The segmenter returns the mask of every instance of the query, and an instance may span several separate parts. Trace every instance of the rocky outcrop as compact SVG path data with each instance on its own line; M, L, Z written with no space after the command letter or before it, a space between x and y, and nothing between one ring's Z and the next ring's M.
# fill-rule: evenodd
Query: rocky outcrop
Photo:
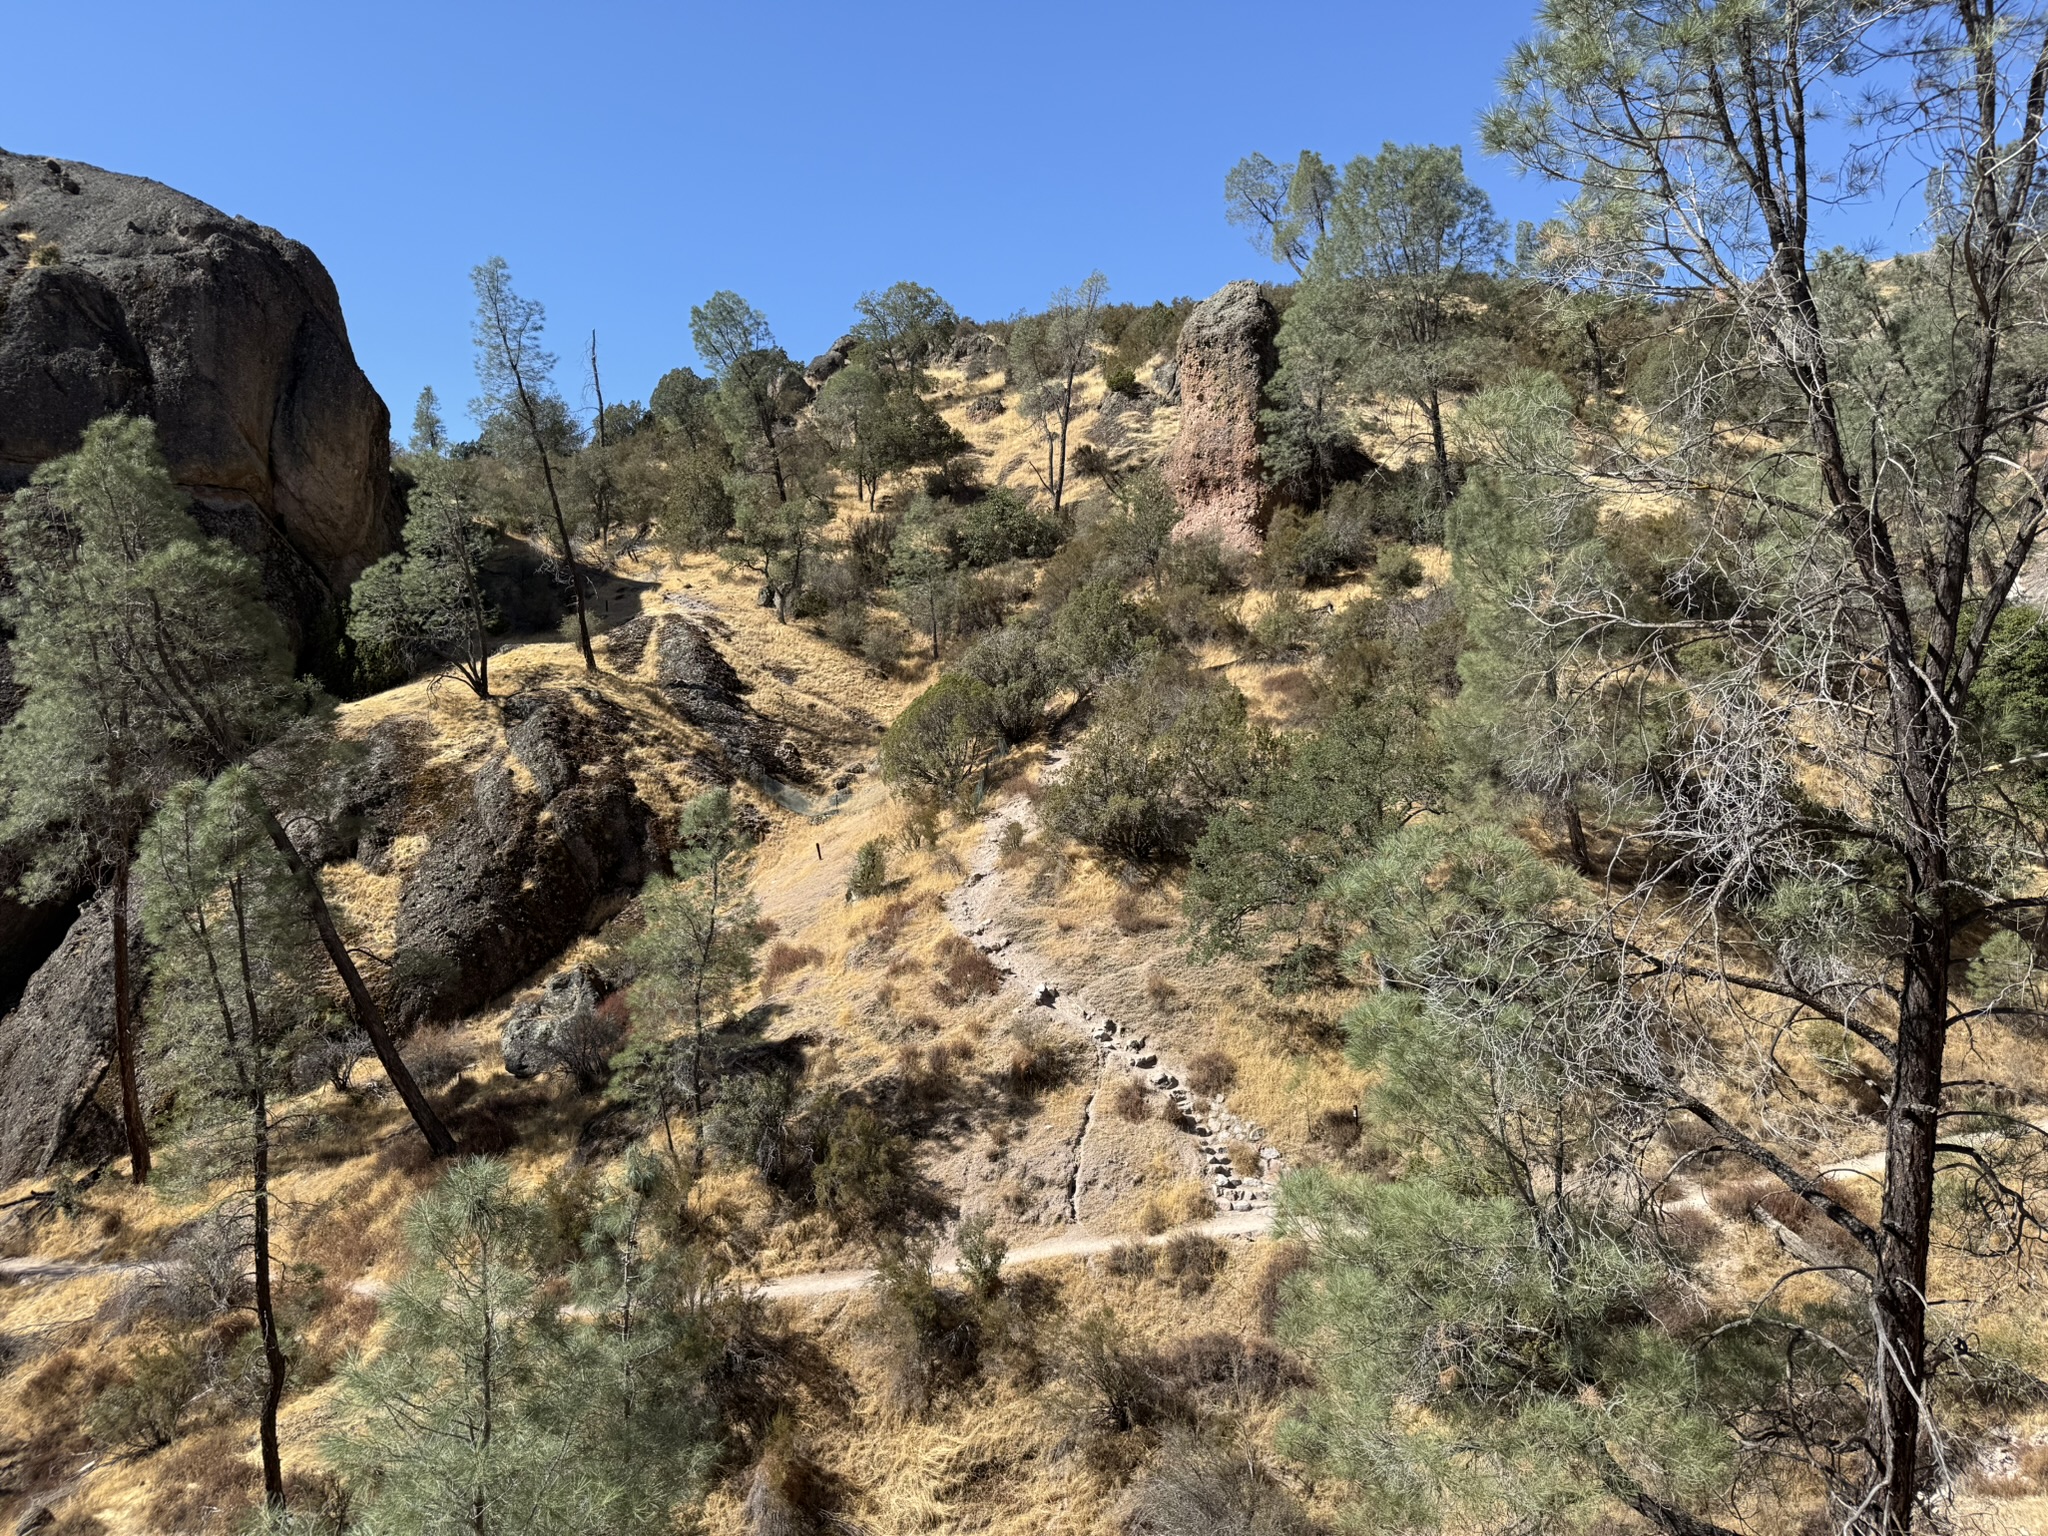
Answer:
M813 389L820 388L827 380L847 366L859 341L857 337L849 333L838 339L826 352L811 360L806 369L806 381Z
M625 713L594 690L542 689L506 699L507 750L470 774L460 810L437 831L402 883L396 922L392 1012L404 1024L454 1018L475 1011L520 982L637 890L660 856L653 842L653 819L626 770L630 722Z
M1182 512L1174 534L1182 538L1213 537L1230 549L1252 552L1260 547L1271 510L1267 488L1262 480L1259 450L1263 436L1259 416L1262 388L1278 366L1274 343L1278 315L1253 281L1232 282L1195 308L1181 331L1175 369L1182 413L1179 432L1163 467Z
M45 1172L60 1156L82 1160L113 1153L121 1140L117 1121L95 1101L113 1054L112 949L109 899L103 896L86 905L54 952L33 976L16 1005L0 1019L0 1187ZM131 923L132 976L142 977L139 920Z
M0 152L0 498L22 486L40 463L76 449L87 424L112 411L152 417L174 476L191 494L200 523L259 560L267 597L293 633L303 664L317 670L337 633L337 596L361 569L395 544L397 519L389 469L389 413L355 362L332 280L307 247L155 183L82 164ZM92 917L77 910L82 892L32 904L13 896L20 850L0 862L0 1183L49 1153L82 1111L73 1088L100 1075L90 1037L107 999L103 979L84 983L79 952ZM0 638L0 724L17 707ZM99 997L98 1015L76 989Z
M623 624L606 636L606 649L623 671L637 668L658 687L672 709L685 720L705 731L722 748L725 772L746 779L802 777L804 770L795 745L745 704L746 685L702 626L676 614L649 614Z
M593 1028L601 992L599 979L588 966L577 966L551 977L537 997L529 998L513 1008L501 1033L500 1050L507 1072L515 1078L532 1078L551 1068L572 1062L585 1046Z
M208 529L233 538L262 559L272 599L306 638L340 589L395 542L395 511L389 476L389 413L354 360L334 284L310 249L271 230L225 214L157 183L87 165L0 152L0 494L20 486L40 462L73 450L90 421L117 410L154 418L174 477L191 491Z

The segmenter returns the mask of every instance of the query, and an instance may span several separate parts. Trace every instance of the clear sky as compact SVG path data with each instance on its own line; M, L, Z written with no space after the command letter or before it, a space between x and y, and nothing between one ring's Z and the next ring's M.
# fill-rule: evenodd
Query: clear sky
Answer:
M469 358L470 266L494 254L508 259L519 291L544 301L568 399L583 400L575 370L593 327L599 332L608 398L643 398L665 369L691 361L688 306L729 286L766 312L786 348L807 359L847 329L858 294L905 277L929 284L974 317L1006 316L1101 268L1122 301L1206 295L1231 278L1277 272L1222 215L1223 173L1249 150L1283 159L1308 146L1340 161L1386 141L1458 143L1504 217L1543 217L1555 194L1480 156L1473 128L1511 44L1528 30L1535 0L1299 0L1252 4L1044 0L1023 4L732 4L607 0L547 5L524 0L69 0L8 8L9 63L0 97L0 145L151 177L308 243L336 277L357 354L404 433L419 386L434 384L459 433L474 385Z

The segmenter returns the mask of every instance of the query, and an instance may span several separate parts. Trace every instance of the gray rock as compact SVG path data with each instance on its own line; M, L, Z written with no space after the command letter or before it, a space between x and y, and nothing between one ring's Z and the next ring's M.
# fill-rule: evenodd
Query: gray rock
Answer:
M113 1055L111 899L103 894L82 908L58 947L29 982L18 1004L0 1020L0 1187L42 1173L60 1158L88 1159L114 1152L121 1142L118 1121L95 1101ZM131 970L139 999L143 966L139 904L130 910Z
M509 758L497 758L472 774L465 806L435 833L400 890L392 1012L403 1023L448 1019L474 1011L520 982L637 890L659 857L651 842L652 818L626 771L629 721L622 711L594 691L543 688L507 699ZM511 758L526 770L532 787L519 787Z
M209 528L252 546L264 563L271 596L306 633L361 570L395 544L398 513L389 475L389 412L355 362L333 281L310 249L270 229L226 214L158 183L89 166L0 152L0 454L0 491L15 489L44 460L73 450L90 421L117 410L154 418L175 480L191 491Z
M640 669L652 681L675 712L710 735L723 751L725 763L706 765L723 774L756 779L763 774L786 778L803 778L803 766L791 745L744 702L747 686L703 627L679 614L644 615L615 629L605 638L606 649L622 670ZM644 664L651 648L652 664Z
M513 1008L501 1033L501 1054L507 1070L514 1078L529 1079L562 1062L582 1045L601 997L596 975L587 967L578 966L550 978L539 997L525 1000Z

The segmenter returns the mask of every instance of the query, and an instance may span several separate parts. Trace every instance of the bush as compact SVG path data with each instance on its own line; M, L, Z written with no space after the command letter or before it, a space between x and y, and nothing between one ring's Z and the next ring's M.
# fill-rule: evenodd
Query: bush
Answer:
M1136 655L1146 627L1138 610L1124 598L1121 585L1113 579L1097 579L1081 586L1061 605L1052 623L1052 640L1066 675L1080 687L1090 688L1125 665Z
M1104 691L1094 724L1080 742L1065 772L1045 796L1045 820L1053 830L1113 854L1146 861L1180 858L1193 849L1212 814L1251 783L1268 748L1264 736L1249 725L1244 698L1226 682L1163 662L1119 681Z
M602 1088L610 1078L612 1061L625 1042L630 1022L627 1000L623 993L613 993L589 1009L580 1009L552 1034L547 1046L548 1059L571 1074L579 1090L588 1094Z
M1126 1077L1111 1094L1111 1109L1122 1119L1131 1123L1139 1123L1146 1119L1149 1112L1147 1091L1143 1083L1133 1077Z
M956 672L946 674L914 700L887 729L880 747L880 765L885 782L916 799L933 804L953 804L982 775L1002 740L994 724L995 705L988 687L972 676Z
M892 623L865 623L859 645L861 658L882 677L893 677L901 667L905 648L904 633Z
M908 1143L862 1104L847 1105L826 1134L826 1151L816 1170L813 1185L816 1204L845 1232L875 1227L899 1213L908 1200L912 1188L908 1167Z
M982 684L987 691L983 704L988 720L1006 744L1015 745L1030 739L1045 727L1046 708L1060 684L1060 664L1036 632L1013 623L982 638L961 658L956 670Z
M856 655L862 654L870 629L865 602L851 602L829 608L822 618L821 631L827 640L844 650Z
M884 1371L884 1403L901 1418L923 1415L946 1390L972 1378L979 1364L979 1336L972 1313L960 1297L935 1285L928 1245L905 1245L885 1254L874 1281L875 1311L867 1330L880 1347Z
M1048 514L1041 514L1026 497L1006 487L996 487L957 514L945 536L953 561L972 570L1015 559L1039 560L1052 556L1060 545L1060 525Z
M1112 1276L1131 1279L1150 1278L1156 1269L1157 1251L1152 1245L1139 1241L1125 1241L1116 1244L1104 1258L1104 1269Z
M1106 390L1110 393L1136 398L1141 392L1135 369L1127 363L1112 358L1104 362L1104 380Z
M1188 1063L1187 1084L1193 1092L1204 1097L1211 1097L1225 1092L1236 1083L1237 1067L1233 1059L1220 1052L1211 1050L1198 1053Z
M1073 1066L1073 1042L1063 1038L1036 1018L1025 1018L1011 1029L1012 1047L1008 1075L1011 1091L1022 1096L1044 1091L1065 1082Z
M149 1452L171 1444L181 1430L189 1403L201 1385L200 1362L195 1351L172 1343L143 1349L129 1360L125 1369L95 1397L86 1414L86 1424L96 1445L107 1451Z
M1179 1232L1169 1237L1160 1252L1157 1269L1160 1278L1173 1282L1184 1296L1205 1293L1227 1265L1228 1253L1223 1244L1201 1233Z
M1389 543L1381 549L1375 563L1374 572L1376 582L1383 592L1412 589L1423 580L1424 571L1412 548L1401 543Z
M1292 1493L1254 1450L1178 1432L1124 1498L1121 1528L1132 1536L1306 1536L1313 1528Z
M888 882L886 843L880 839L869 839L857 849L847 888L848 895L859 900L883 894Z
M291 1079L294 1087L301 1091L308 1091L324 1083L345 1094L351 1091L355 1070L370 1053L369 1039L358 1030L319 1039L298 1054L292 1065Z
M1245 632L1237 616L1217 598L1192 585L1175 584L1165 587L1149 605L1160 627L1182 643L1192 646L1240 642Z
M979 997L996 995L1002 989L1003 975L999 968L973 944L956 934L949 934L941 943L938 956L939 977L933 984L933 995L946 1007L957 1008Z
M721 1077L715 1098L700 1131L706 1147L725 1164L756 1169L771 1186L785 1189L802 1176L807 1166L797 1128L803 1098L794 1076L788 1072L773 1070L757 1073L743 1073Z
M1002 1288L1002 1270L1008 1251L1006 1241L992 1234L987 1217L975 1217L962 1222L956 1235L960 1271L977 1298L985 1301L992 1300Z

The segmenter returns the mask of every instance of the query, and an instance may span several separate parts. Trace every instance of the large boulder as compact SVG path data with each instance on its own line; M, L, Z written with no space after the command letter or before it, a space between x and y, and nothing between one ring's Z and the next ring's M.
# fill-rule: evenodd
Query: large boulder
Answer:
M154 418L174 477L191 491L204 524L246 546L263 561L272 599L306 642L330 618L334 596L396 541L396 514L389 469L389 412L354 360L334 283L310 249L272 230L223 213L155 182L86 165L0 151L0 495L21 486L40 462L73 450L90 421L116 410Z
M526 1080L558 1066L595 1068L615 1050L617 1044L596 1013L602 997L602 980L590 967L578 965L551 977L537 996L523 1000L512 1009L501 1032L500 1050L509 1075Z
M1235 281L1194 308L1182 330L1174 366L1182 413L1179 433L1165 460L1164 474L1182 512L1175 537L1213 537L1230 549L1254 553L1260 546L1272 509L1260 465L1262 388L1276 370L1277 313L1253 281Z
M365 566L395 545L397 518L389 467L389 413L355 362L332 280L307 247L155 183L82 164L0 152L0 498L22 487L40 463L75 449L90 422L113 411L152 417L174 476L191 494L202 526L234 541L260 561L268 596L311 666L336 634L337 597ZM30 904L12 894L22 864L20 850L0 858L0 1183L35 1170L73 1133L104 1070L107 988L84 955L94 920L80 890ZM0 725L19 707L0 636ZM0 596L6 587L4 550L0 550Z
M0 1188L46 1171L59 1157L83 1160L114 1153L120 1143L118 1121L95 1099L113 1055L112 927L109 897L101 896L84 906L50 958L33 974L15 1006L0 1017ZM140 921L131 921L131 977L141 979Z

